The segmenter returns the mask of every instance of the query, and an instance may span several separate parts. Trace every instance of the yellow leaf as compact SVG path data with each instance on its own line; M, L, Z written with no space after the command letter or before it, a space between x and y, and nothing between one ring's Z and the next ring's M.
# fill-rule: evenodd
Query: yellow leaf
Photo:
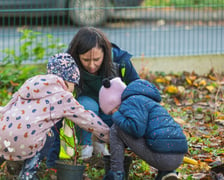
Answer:
M164 78L157 78L155 81L158 83L166 83L166 79Z
M203 162L197 161L191 158L185 156L183 160L184 163L186 163L198 166L201 170L202 169L209 170L211 168L210 165L209 167L207 163Z
M200 81L199 84L201 86L205 86L207 84L205 80L204 79Z
M170 94L174 94L178 93L178 90L176 86L170 85L171 86L167 86L165 90L165 92L172 93Z
M185 156L183 160L184 163L186 163L194 165L198 165L198 161L195 160L191 158Z
M215 92L215 90L214 86L208 85L210 86L206 86L206 89L211 93Z
M210 75L208 75L209 79L214 80L212 81L216 81L218 79L214 76Z
M192 85L192 82L190 78L186 77L186 80L189 85Z

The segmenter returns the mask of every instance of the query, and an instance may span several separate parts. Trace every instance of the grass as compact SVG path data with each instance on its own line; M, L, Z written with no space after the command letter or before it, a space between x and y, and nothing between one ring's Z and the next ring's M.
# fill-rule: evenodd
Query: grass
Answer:
M222 0L145 0L143 4L144 6L159 7L171 7L169 6L176 7L208 7L212 7L216 8L219 7L223 7L224 5L224 1Z

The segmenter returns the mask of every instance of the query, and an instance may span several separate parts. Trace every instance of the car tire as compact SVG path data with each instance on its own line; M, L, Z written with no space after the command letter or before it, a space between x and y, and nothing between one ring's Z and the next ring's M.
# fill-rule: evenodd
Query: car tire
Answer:
M69 10L69 16L73 23L79 26L94 26L103 25L107 19L107 11L105 7L106 7L106 0L69 0L69 6L68 4Z

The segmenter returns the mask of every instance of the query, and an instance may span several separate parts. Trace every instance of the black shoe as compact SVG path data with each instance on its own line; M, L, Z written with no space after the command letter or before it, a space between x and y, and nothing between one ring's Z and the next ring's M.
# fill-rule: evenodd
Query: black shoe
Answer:
M115 172L114 172L110 170L104 177L103 180L124 180L125 179L124 176L124 172L119 171Z
M156 176L155 180L178 180L178 177L176 172L174 171L159 171L157 176Z

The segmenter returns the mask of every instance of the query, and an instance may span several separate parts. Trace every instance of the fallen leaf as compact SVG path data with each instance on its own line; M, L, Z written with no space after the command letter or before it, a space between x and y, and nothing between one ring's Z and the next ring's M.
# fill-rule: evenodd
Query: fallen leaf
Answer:
M170 85L165 88L165 92L172 94L174 94L178 93L178 90L176 86Z
M186 77L186 80L189 85L192 85L192 82L190 78Z
M174 101L177 106L181 106L181 104L179 100L175 97L174 96Z
M193 174L192 178L196 180L199 180L205 177L207 175L203 173L195 173L197 174Z
M207 159L204 159L204 162L210 163L215 161L210 158Z
M166 83L168 81L164 78L156 78L155 81L157 83Z
M184 120L180 118L174 117L175 122L176 122L181 125L183 125L187 124Z
M206 86L206 88L210 93L214 93L216 89L215 90L214 86L210 85L208 86Z
M13 86L18 86L19 84L20 83L16 83L11 80L10 79L10 84Z
M205 86L207 84L205 80L204 79L200 81L199 84L201 86Z
M218 79L214 76L210 75L208 75L209 79L214 80L212 81L216 81Z

